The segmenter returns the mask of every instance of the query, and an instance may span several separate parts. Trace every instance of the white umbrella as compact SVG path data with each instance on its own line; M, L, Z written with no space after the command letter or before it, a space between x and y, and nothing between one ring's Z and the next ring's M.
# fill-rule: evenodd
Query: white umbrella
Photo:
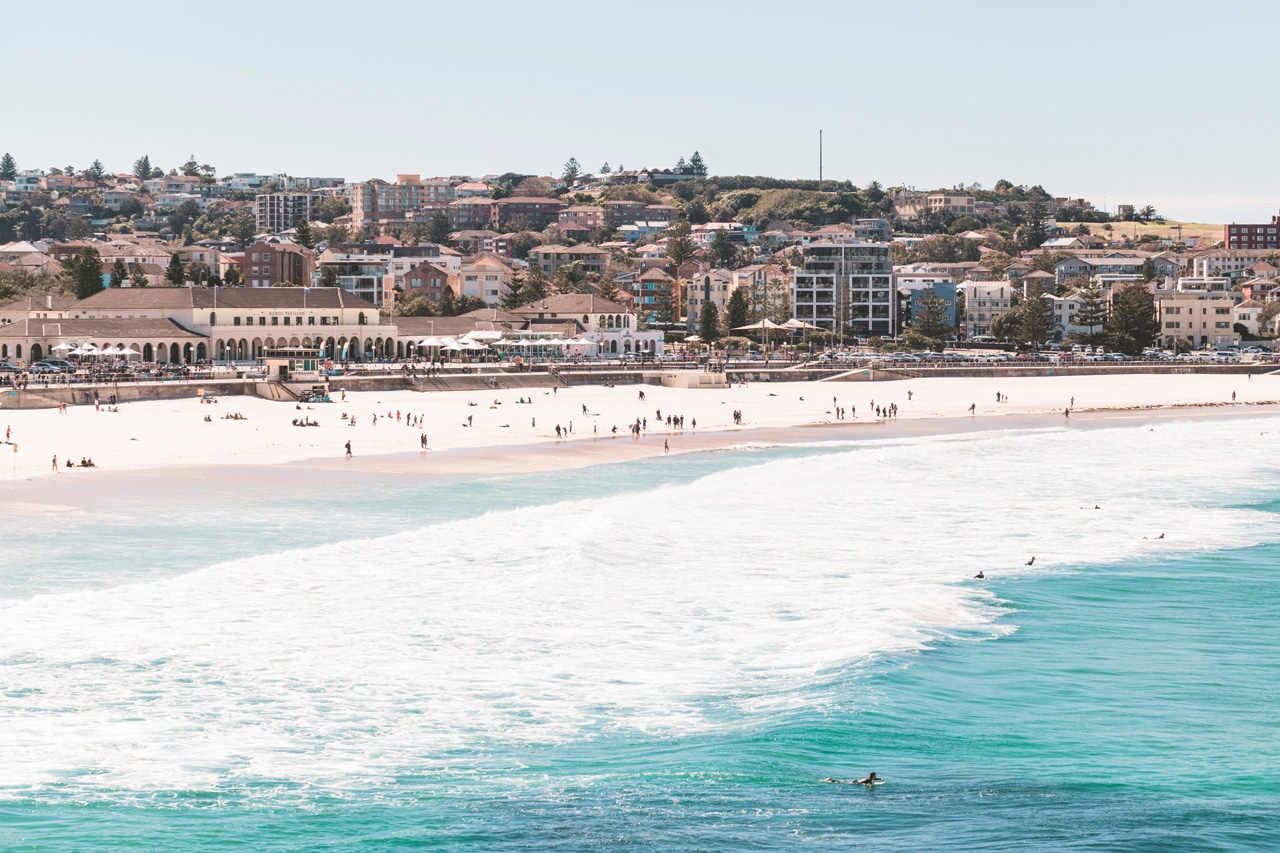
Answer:
M503 332L495 330L474 330L463 337L473 341L493 341L500 340L503 336Z
M781 325L782 327L794 329L821 330L821 327L802 321L797 318L791 318Z
M74 349L72 345L64 342L59 344L52 347L53 350L58 351L68 351Z
M418 343L418 346L423 347L439 347L445 345L445 340L439 337L432 336L421 339Z
M130 347L125 347L122 343L121 348L121 354L127 358L134 357L141 357L141 352Z
M773 322L767 319L763 319L755 323L733 328L734 331L743 330L756 330L781 329L785 326Z
M697 343L701 343L702 339L697 334L691 335L684 338L684 342Z
M490 348L487 345L474 340L463 340L460 344L462 347L468 350L486 350Z
M448 351L461 351L468 348L457 341L453 341L442 348Z

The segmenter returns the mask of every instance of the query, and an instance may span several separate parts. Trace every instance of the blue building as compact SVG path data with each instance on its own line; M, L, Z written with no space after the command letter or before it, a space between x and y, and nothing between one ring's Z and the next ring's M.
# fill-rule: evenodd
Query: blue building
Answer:
M930 280L911 279L899 281L899 292L904 298L902 322L904 327L910 324L918 309L919 300L930 287L946 304L946 315L949 322L954 326L956 321L956 284L949 280Z

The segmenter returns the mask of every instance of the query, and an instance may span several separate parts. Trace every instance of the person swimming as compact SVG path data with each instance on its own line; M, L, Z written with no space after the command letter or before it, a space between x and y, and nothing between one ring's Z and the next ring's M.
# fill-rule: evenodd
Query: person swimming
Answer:
M974 579L985 579L985 576L984 571L980 570L979 573L974 576L973 575Z
M1033 557L1024 564L1027 566L1033 566L1034 563L1036 558L1034 555Z

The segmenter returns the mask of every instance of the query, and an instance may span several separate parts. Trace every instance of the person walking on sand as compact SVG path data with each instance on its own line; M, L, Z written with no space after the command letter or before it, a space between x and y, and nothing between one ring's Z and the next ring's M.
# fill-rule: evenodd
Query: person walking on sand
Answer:
M1233 391L1231 397L1233 403L1236 402L1236 393L1237 392Z
M976 410L976 403L975 403L970 406L968 410L971 415L971 416L975 414Z
M352 459L352 451L351 442L349 439L345 444L345 459Z
M668 441L664 439L664 454L668 454L669 452L669 445Z
M56 453L52 458L52 469L55 474L58 473L58 463Z
M1070 409L1064 409L1064 419L1069 420L1070 413Z

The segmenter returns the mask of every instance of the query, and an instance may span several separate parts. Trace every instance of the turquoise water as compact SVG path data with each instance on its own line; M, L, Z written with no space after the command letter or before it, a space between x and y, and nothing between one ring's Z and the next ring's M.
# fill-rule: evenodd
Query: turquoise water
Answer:
M1237 449L1275 426L1260 419L1194 423L720 454L481 483L281 483L271 499L210 500L217 483L181 496L142 493L129 513L70 513L55 546L26 519L0 522L12 559L0 571L0 766L0 848L19 850L565 849L770 850L806 843L823 849L1272 850L1280 846L1279 586L1280 494L1264 451L1242 458ZM821 783L873 770L890 781L875 790ZM194 506L219 531L218 546L191 524Z

